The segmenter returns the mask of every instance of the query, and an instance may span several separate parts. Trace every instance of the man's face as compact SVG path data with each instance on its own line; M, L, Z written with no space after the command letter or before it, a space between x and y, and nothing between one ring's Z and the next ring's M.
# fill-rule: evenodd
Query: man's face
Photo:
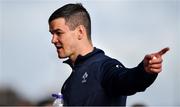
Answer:
M65 58L70 57L75 54L76 48L75 50L76 42L76 35L75 30L70 30L68 26L67 24L66 26L65 19L63 18L58 18L50 22L49 27L49 29L52 35L52 42L55 46L57 49L58 57L61 58Z

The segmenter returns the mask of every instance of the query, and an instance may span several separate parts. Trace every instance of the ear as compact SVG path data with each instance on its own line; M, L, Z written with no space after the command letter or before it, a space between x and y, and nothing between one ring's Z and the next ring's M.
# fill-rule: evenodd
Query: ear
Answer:
M76 30L77 30L78 38L78 40L80 40L84 38L86 34L86 30L84 26L83 25L79 25Z

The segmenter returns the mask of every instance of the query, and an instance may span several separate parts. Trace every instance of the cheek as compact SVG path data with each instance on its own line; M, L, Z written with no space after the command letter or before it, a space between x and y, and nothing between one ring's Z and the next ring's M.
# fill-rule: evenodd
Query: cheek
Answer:
M67 48L70 53L73 53L77 51L77 47L76 49L77 45L76 43L72 38L71 41L68 42L68 48Z
M62 44L64 48L70 50L74 49L74 46L75 48L77 44L76 41L76 35L75 34L71 32L72 33L68 33L66 36L65 34L63 39L62 37Z
M72 42L73 44L73 42L71 38L70 39L66 38L65 37L62 41L63 48L66 50L70 50L73 45Z

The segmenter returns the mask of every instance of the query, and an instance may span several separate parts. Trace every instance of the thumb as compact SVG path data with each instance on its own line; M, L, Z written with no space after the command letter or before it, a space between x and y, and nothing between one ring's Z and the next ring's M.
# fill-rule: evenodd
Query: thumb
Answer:
M149 60L153 58L153 55L149 54L145 56L145 59Z

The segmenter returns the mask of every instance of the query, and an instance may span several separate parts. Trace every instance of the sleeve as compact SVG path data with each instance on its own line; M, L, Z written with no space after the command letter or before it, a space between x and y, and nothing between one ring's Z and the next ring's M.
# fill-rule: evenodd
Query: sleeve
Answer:
M127 68L123 66L120 62L114 59L110 59L112 60L105 61L102 66L103 73L102 86L104 87L108 94L113 95L131 95L136 93L137 92L145 91L145 89L151 85L153 83L157 76L157 74L150 74L146 72L145 71L143 66L143 62L140 63L137 67L131 68Z

